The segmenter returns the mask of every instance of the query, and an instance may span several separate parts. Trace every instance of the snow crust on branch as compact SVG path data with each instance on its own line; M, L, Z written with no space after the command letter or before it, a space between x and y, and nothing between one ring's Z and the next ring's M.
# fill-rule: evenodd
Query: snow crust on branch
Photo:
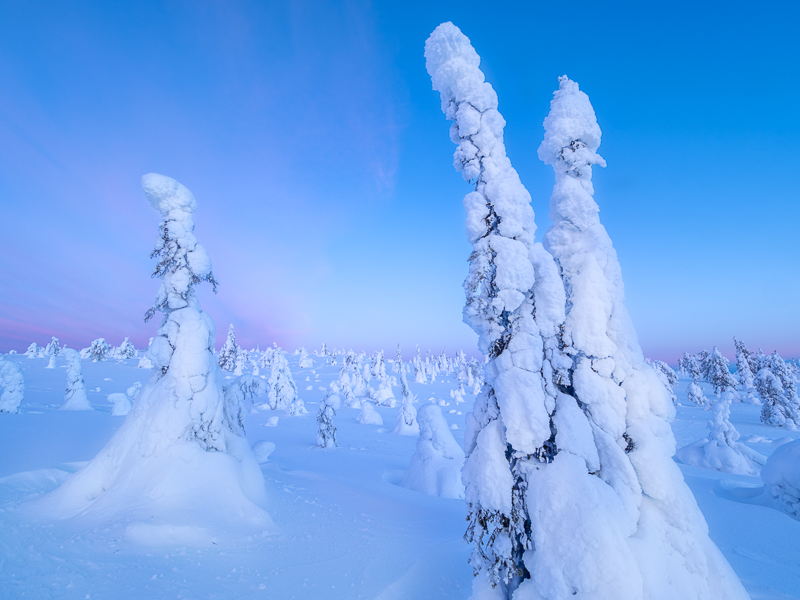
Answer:
M172 178L150 173L142 178L142 187L151 205L161 213L160 238L153 256L159 259L154 275L162 279L150 316L158 309L164 313L163 321L146 354L154 364L150 379L140 392L121 427L98 455L54 492L42 498L38 503L43 515L58 519L71 519L82 527L113 523L125 530L120 534L136 543L204 545L220 538L269 533L274 527L264 508L266 497L263 476L243 433L238 406L228 409L223 392L223 376L214 356L214 323L207 313L202 311L194 293L194 285L204 280L214 283L209 256L194 237L192 214L197 205L190 191Z

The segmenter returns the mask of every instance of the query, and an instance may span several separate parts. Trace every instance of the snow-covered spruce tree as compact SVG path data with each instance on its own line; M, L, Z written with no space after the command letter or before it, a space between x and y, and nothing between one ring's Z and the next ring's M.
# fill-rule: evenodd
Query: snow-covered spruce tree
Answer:
M297 388L291 373L287 359L282 351L274 349L269 364L270 373L267 379L267 406L274 410L284 410L288 416L307 413L303 401L299 398Z
M780 378L773 373L768 363L761 368L755 379L755 386L762 400L761 421L767 425L780 426L793 430L800 428L800 409L795 402L791 401Z
M4 389L0 397L0 412L11 413L18 413L20 404L24 397L24 377L22 372L18 365L13 361L0 359L0 388Z
M115 350L114 354L116 358L121 359L130 359L136 357L136 350L133 344L130 342L128 337L126 337L119 347Z
M340 406L341 400L336 382L332 382L329 391L322 400L320 404L320 408L317 417L318 428L317 441L318 445L324 448L331 448L337 446L336 437L336 429L333 422L333 418Z
M236 342L234 328L233 324L230 323L226 340L220 350L217 357L217 361L219 365L223 370L231 372L235 370L237 357L239 354L239 348Z
M392 366L392 372L403 372L403 359L400 344L398 344L397 347L395 360Z
M112 349L110 345L106 342L104 338L98 338L92 342L88 348L81 350L81 358L91 359L92 362L105 361L111 355Z
M673 390L674 386L677 382L678 377L674 370L666 363L662 361L654 360L652 365L660 379L669 393L673 403L677 403L677 398Z
M701 387L697 381L692 381L687 388L686 392L688 400L691 402L698 405L704 405L708 403L708 399L704 396L703 391Z
M709 434L707 438L695 442L678 450L675 457L684 464L731 473L746 475L757 475L761 466L765 464L766 458L743 444L737 441L740 437L738 432L730 421L730 407L733 397L733 392L725 390L712 406L713 418L708 423Z
M65 402L60 408L64 410L92 410L93 408L88 400L82 372L80 353L76 350L65 348L63 351L63 355L66 360L66 373L67 379L65 397Z
M40 349L34 341L29 346L24 354L30 359L37 358L39 353Z
M714 389L714 393L718 395L725 391L736 392L736 380L731 373L729 369L729 362L719 351L715 345L712 351L706 358L704 362L704 370L706 381L712 385Z
M158 260L153 275L162 280L153 306L146 313L147 320L160 310L165 316L148 352L155 367L120 429L98 455L59 488L41 500L43 513L97 526L99 522L118 523L130 541L148 540L152 537L183 545L200 545L240 535L251 535L273 529L272 521L264 510L266 494L262 473L238 425L228 419L222 389L222 374L214 355L214 322L200 307L194 291L195 285L206 280L216 287L209 256L193 235L196 200L190 191L178 182L162 175L148 174L142 178L143 191L151 206L160 212L159 238L152 256Z
M736 358L737 366L736 377L738 380L742 391L746 394L748 398L752 399L757 402L753 397L753 393L755 388L754 383L754 374L751 369L751 354L743 342L734 337L734 341L736 350Z
M611 241L599 219L599 209L593 198L592 165L606 163L596 152L602 135L588 97L574 82L562 76L544 124L546 133L538 152L541 160L553 167L556 181L550 204L551 226L544 239L560 270L566 292L566 314L562 338L565 352L572 357L569 388L562 383L554 417L555 455L549 469L540 469L530 478L528 498L532 514L546 514L580 534L548 528L548 535L534 536L533 560L528 565L536 591L544 598L564 598L572 594L592 598L747 598L746 592L728 564L708 536L705 520L673 459L675 443L669 423L674 416L674 406L651 366L645 363L634 328L624 304L624 286L619 263ZM559 488L585 501L579 507L553 504ZM564 404L570 406L574 416L558 418ZM561 436L567 421L575 437ZM556 555L559 572L552 572Z
M780 381L788 402L800 409L800 399L798 396L796 382L787 364L775 350L768 360L769 367L771 371Z
M312 368L314 364L312 359L309 355L306 349L303 346L300 350L299 364L298 362L299 368Z
M46 346L44 351L47 356L57 356L61 353L61 349L59 345L59 339L53 336L50 342Z
M416 418L417 411L414 406L415 398L409 388L405 371L401 371L400 380L402 392L402 404L394 427L391 433L399 435L419 435L419 425Z

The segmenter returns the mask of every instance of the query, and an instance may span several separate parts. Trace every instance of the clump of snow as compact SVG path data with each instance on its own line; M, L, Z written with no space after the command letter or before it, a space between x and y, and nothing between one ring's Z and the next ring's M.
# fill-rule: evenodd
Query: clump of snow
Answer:
M779 445L768 459L764 467L761 471L761 477L766 485L766 492L776 501L785 512L794 518L800 520L800 439Z
M357 418L358 422L363 425L383 425L383 421L381 415L376 411L372 402L365 400L361 403L361 410Z
M107 396L107 401L113 405L111 414L114 416L126 416L131 409L131 403L129 397L124 393L112 393Z
M36 502L41 516L57 519L69 519L81 527L95 527L101 524L123 527L122 535L135 543L205 544L214 539L266 533L275 527L265 510L266 492L260 468L238 424L230 421L222 390L222 373L214 357L214 322L199 306L193 287L202 280L215 283L208 254L195 238L192 214L196 206L193 195L181 183L163 175L149 174L142 177L142 187L152 206L161 212L160 233L153 256L159 260L154 272L162 281L155 302L145 317L150 319L158 309L165 317L147 353L154 365L151 378L143 388L121 427L98 455L60 487Z
M64 410L92 410L93 408L89 402L86 394L86 390L83 378L81 364L81 357L78 351L65 348L63 354L67 363L67 369L66 373L67 379L65 398L65 402L60 408Z
M419 409L417 416L420 431L415 452L402 480L403 487L431 495L449 498L464 498L464 486L459 479L464 460L464 452L453 437L439 406L432 404L426 404Z
M275 449L276 445L272 442L264 440L253 443L252 450L256 459L259 464L263 464L267 462L270 456Z
M685 464L730 473L745 475L757 475L761 465L765 464L766 458L738 441L740 435L730 421L730 406L733 396L731 392L727 391L710 407L713 412L713 419L708 422L709 436L682 448L677 451L676 458Z
M268 418L265 424L265 426L272 427L277 427L277 426L279 422L279 417L277 416L273 416Z
M23 374L18 365L14 361L0 360L0 386L4 390L0 398L0 412L13 413L19 412L19 406L23 399L25 387Z

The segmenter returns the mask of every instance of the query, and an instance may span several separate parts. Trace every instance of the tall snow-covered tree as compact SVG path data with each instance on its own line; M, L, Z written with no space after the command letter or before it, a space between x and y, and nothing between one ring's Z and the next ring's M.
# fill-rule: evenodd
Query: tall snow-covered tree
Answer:
M497 110L497 97L478 67L480 60L465 36L450 22L438 26L426 44L427 66L447 117L454 121L450 138L456 143L455 166L477 188L465 198L468 237L472 245L464 319L479 335L479 349L490 358L485 367L485 385L468 420L465 441L467 457L463 472L469 515L468 538L475 543L471 561L477 572L473 598L657 598L746 598L746 593L707 536L703 518L671 457L675 445L666 419L674 409L655 373L645 364L622 300L622 282L616 257L591 196L591 165L602 162L596 151L601 136L590 104L574 83L563 77L546 122L547 134L539 155L557 171L548 241L564 278L561 282L551 256L532 240L535 228L529 196L507 158L502 140L503 120ZM659 577L648 567L659 564Z
M63 355L66 360L66 372L67 378L65 398L65 402L60 408L64 410L91 410L93 409L87 397L85 385L82 373L80 353L76 350L65 348L63 351Z
M754 374L751 369L751 364L752 360L750 352L742 341L738 340L734 337L734 341L736 350L736 357L737 367L736 376L743 392L750 396L754 388Z
M226 340L220 350L217 357L217 361L219 365L223 370L231 372L236 368L236 360L239 355L239 347L236 341L234 328L233 324L230 323Z
M333 422L333 418L340 406L341 400L336 382L332 382L330 389L326 394L320 404L320 408L317 416L318 430L317 441L318 445L324 448L331 448L337 446L336 435L336 429Z
M792 430L800 428L800 403L784 385L785 373L781 371L785 368L785 364L778 356L778 360L765 360L761 361L762 366L755 379L755 386L762 400L761 421L766 424L785 427ZM773 372L773 363L778 373Z
M606 163L596 152L602 135L589 99L574 82L562 76L545 123L545 137L539 149L539 158L553 167L556 181L551 199L551 224L544 241L555 259L566 288L566 313L562 338L565 353L572 357L570 372L571 388L560 387L561 393L569 393L579 410L572 425L592 434L579 436L584 442L573 449L555 439L558 452L552 464L562 463L560 477L575 477L579 498L602 494L598 513L584 510L573 515L570 508L559 509L561 519L580 521L581 539L604 540L599 544L573 544L551 536L536 542L532 572L538 572L544 581L535 587L549 589L554 598L585 590L589 597L674 598L747 598L744 588L708 536L706 522L672 458L675 442L668 422L674 417L674 407L652 368L645 362L624 303L624 285L616 252L599 218L599 209L593 198L592 166ZM548 470L542 470L530 481L530 501L538 513L553 504L546 487ZM571 581L547 572L550 552L558 552ZM584 580L586 572L603 573L603 582ZM660 565L658 575L650 571L651 559ZM620 549L610 554L607 548Z
M4 389L0 397L0 412L13 413L18 413L20 404L24 397L24 377L22 371L16 363L10 360L4 360L0 359L0 388Z
M392 433L399 435L419 435L419 425L416 418L417 412L414 406L415 398L411 392L408 383L405 371L401 371L400 378L402 393L402 404L394 427Z
M403 359L400 344L398 344L397 347L395 360L392 366L392 372L403 372Z
M165 315L147 353L154 364L151 375L119 430L95 458L42 501L48 514L85 519L94 527L99 521L117 523L126 531L139 531L142 536L157 523L164 524L177 543L203 544L209 543L213 535L250 535L272 529L272 522L265 510L266 492L259 466L239 427L227 417L222 385L223 377L214 355L214 323L208 314L202 311L193 288L204 280L216 285L207 251L195 239L192 213L196 210L196 201L190 190L171 178L151 173L142 178L142 189L151 206L160 213L159 238L152 256L158 260L153 275L161 280L155 302L145 315L147 320L159 311Z

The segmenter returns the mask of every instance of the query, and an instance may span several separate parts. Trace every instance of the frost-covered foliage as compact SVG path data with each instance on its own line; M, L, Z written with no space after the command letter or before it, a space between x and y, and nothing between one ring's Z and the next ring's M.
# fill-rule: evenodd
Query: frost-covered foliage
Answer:
M160 235L152 256L159 260L153 274L162 280L153 307L145 314L147 319L160 310L165 315L147 353L155 368L121 427L98 455L57 490L40 500L44 514L58 518L71 518L95 525L100 521L119 522L124 529L123 534L134 540L154 535L179 543L195 545L209 543L217 535L250 535L272 529L272 522L263 507L267 498L262 474L248 444L226 410L222 386L223 377L214 355L214 322L200 307L193 288L200 281L215 283L208 254L195 238L193 216L197 204L190 190L171 178L150 173L142 178L143 192L153 208L161 212Z
M367 400L361 401L361 411L356 420L363 425L383 425L383 421L381 416L375 409L374 404Z
M104 338L99 338L91 342L90 346L81 350L80 355L82 359L90 359L94 362L107 360L111 356L112 352L111 345L107 344Z
M730 407L733 397L733 392L725 391L714 403L711 408L714 417L708 423L709 434L707 438L695 442L678 450L675 456L684 464L730 473L745 475L757 475L766 458L738 441L740 435L730 421Z
M687 388L686 393L689 400L693 403L699 405L704 405L708 403L708 399L704 395L702 388L696 381L692 381Z
M118 348L114 349L113 356L119 359L128 359L135 358L137 353L134 345L130 342L127 336Z
M11 413L18 413L20 404L24 397L24 377L22 371L15 362L6 360L0 360L0 387L3 391L0 397L0 412Z
M464 461L464 452L454 439L438 405L434 404L426 404L420 408L417 415L419 426L419 436L414 454L402 480L402 485L407 488L431 495L448 498L464 498L464 486L460 480L460 474Z
M217 362L222 369L229 372L233 372L236 366L236 361L239 354L239 347L236 341L233 323L232 325L230 323L226 340L219 352L217 358Z
M795 440L778 447L768 458L764 467L761 471L761 477L766 485L766 492L778 505L782 510L794 518L800 521L800 440Z
M656 360L651 364L662 383L668 391L674 404L677 402L677 398L674 392L674 385L677 383L678 377L674 370L666 363L662 361Z
M391 433L399 435L419 435L419 425L417 421L417 412L414 406L415 398L409 388L405 371L400 371L400 380L402 391L402 401L395 425Z
M679 361L679 366L681 371L693 379L693 381L698 382L702 377L701 367L696 355L687 353L684 353L683 357Z
M30 359L34 358L38 358L39 354L41 350L34 341L29 346L24 354Z
M331 448L337 446L336 437L336 429L333 422L333 418L340 406L341 400L336 382L332 382L330 389L321 401L319 411L317 417L318 428L317 441L318 445L324 448Z
M92 410L93 408L88 400L81 367L81 354L76 350L65 348L63 351L63 355L66 360L66 372L67 380L66 385L65 402L60 408L64 410Z
M712 351L706 358L702 366L702 370L708 383L712 385L714 389L714 393L718 395L725 391L735 391L737 382L731 373L729 367L729 362L719 351L715 345Z
M502 141L503 120L497 111L497 97L478 68L480 60L464 35L451 23L440 25L426 43L427 66L451 126L456 168L477 186L465 199L468 240L474 245L465 290L468 296L463 318L479 335L479 349L488 356L484 388L466 422L464 479L469 515L468 540L475 543L471 561L477 572L473 598L666 598L747 598L742 586L707 536L705 522L671 457L675 445L668 422L675 409L653 370L645 363L624 304L623 284L616 254L602 225L592 196L591 165L605 163L596 153L601 134L588 98L567 77L562 78L545 125L547 132L538 155L557 172L551 204L551 228L546 238L552 256L532 240L535 227L529 197L506 156Z
M386 379L380 382L378 389L374 391L371 395L372 400L374 401L376 405L389 407L392 408L396 406L396 399L393 393L391 384L388 379Z

